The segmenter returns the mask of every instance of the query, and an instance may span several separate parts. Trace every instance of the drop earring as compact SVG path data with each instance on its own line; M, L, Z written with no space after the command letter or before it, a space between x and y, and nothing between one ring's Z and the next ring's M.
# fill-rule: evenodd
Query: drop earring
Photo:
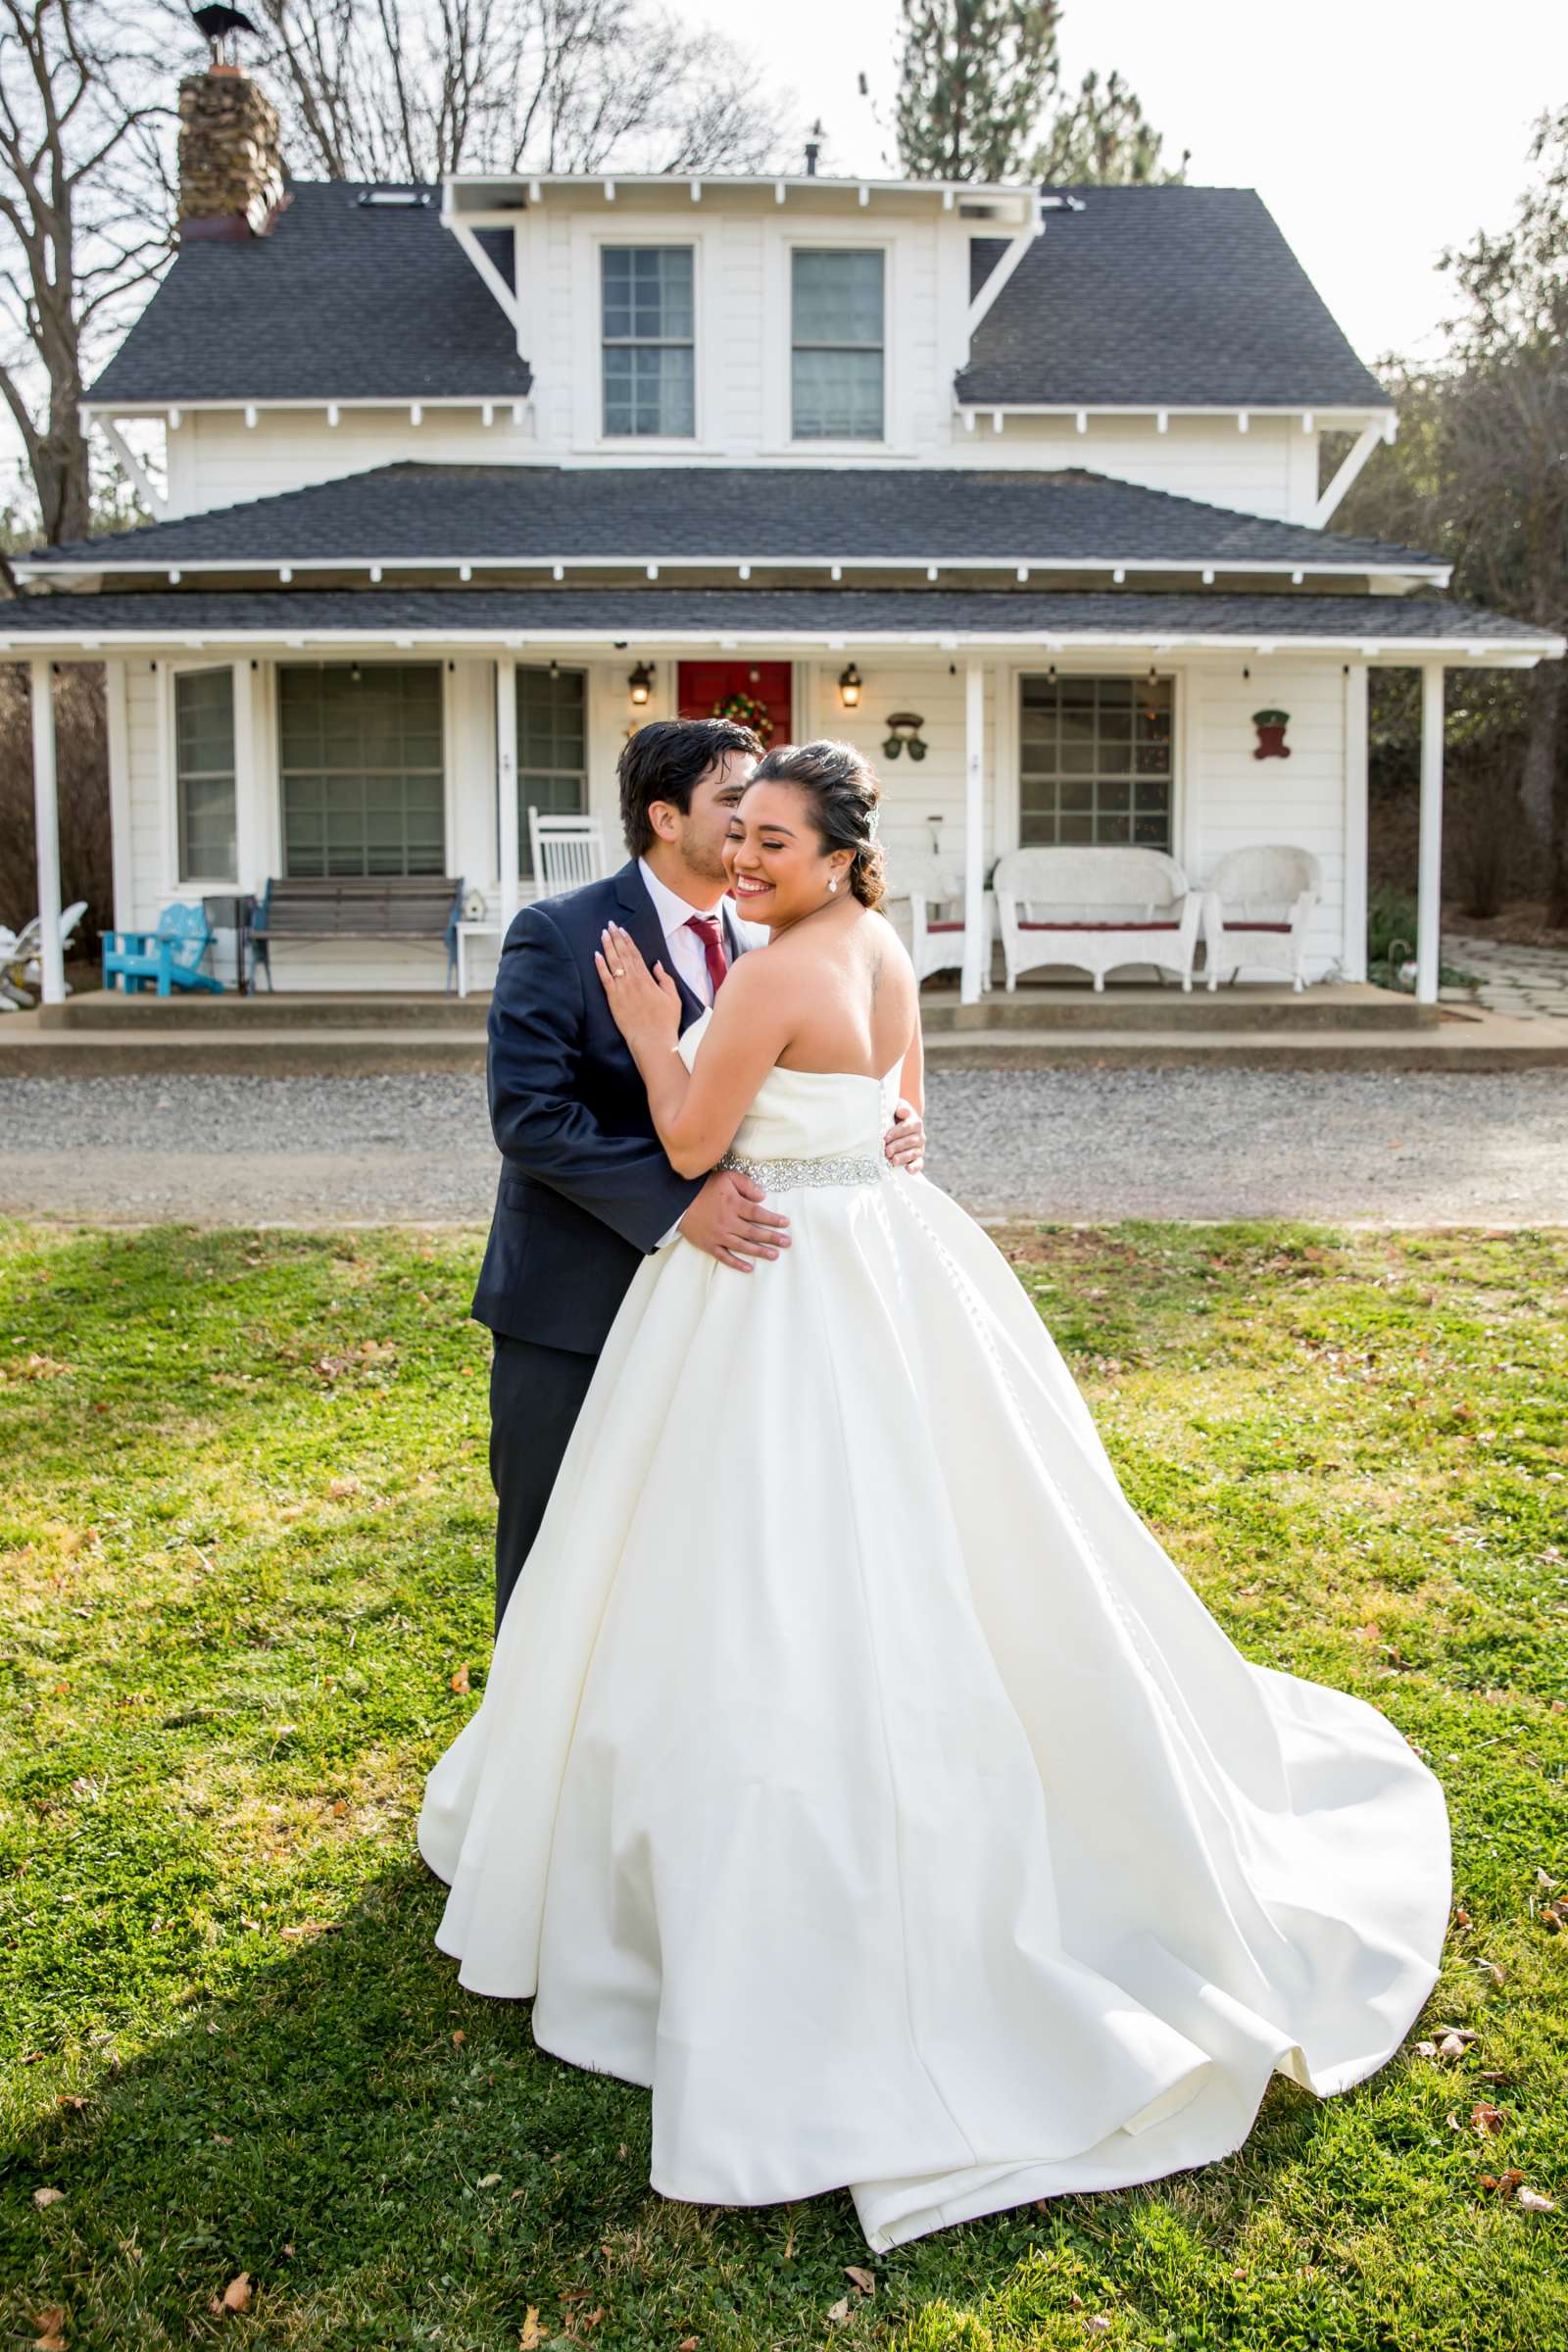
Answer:
M830 876L828 887L830 894L835 894L838 886L838 879L836 875Z

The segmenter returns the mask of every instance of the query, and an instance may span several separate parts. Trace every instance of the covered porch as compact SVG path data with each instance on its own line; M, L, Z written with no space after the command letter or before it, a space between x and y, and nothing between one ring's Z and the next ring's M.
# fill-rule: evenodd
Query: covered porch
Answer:
M986 980L987 883L997 859L1026 846L1161 851L1200 892L1223 856L1255 845L1293 845L1314 858L1323 881L1306 947L1309 982L1365 981L1366 701L1369 669L1396 662L1420 667L1424 715L1416 1000L1438 1000L1444 677L1446 667L1531 662L1546 651L1488 617L1404 599L1060 597L647 591L574 613L579 595L126 595L28 597L6 611L9 652L31 661L43 1002L64 1000L51 670L62 661L103 661L107 679L117 930L151 930L165 907L236 893L260 899L276 877L445 877L462 890L468 985L485 990L510 917L537 886L529 855L527 810L596 818L609 864L620 861L614 765L626 735L647 718L730 708L774 741L835 735L865 751L885 781L883 834L893 874L937 852L962 888L963 964L944 983L973 1007ZM439 945L359 937L277 945L272 975L279 993L439 994L448 964ZM1030 979L1089 994L1088 975L1057 966ZM219 977L235 980L232 946L220 941Z

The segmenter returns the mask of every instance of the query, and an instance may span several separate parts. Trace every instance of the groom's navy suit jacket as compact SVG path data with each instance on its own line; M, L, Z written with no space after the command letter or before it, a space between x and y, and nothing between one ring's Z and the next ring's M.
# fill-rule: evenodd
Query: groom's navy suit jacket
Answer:
M642 1079L611 1015L593 959L606 925L614 919L635 939L648 964L671 962L653 902L634 859L611 877L521 909L505 938L488 1019L488 1096L494 1137L504 1160L490 1236L470 1312L475 1319L510 1337L579 1353L598 1353L638 1265L684 1213L702 1185L675 1173L657 1140ZM725 904L723 917L730 960L750 944ZM682 1030L705 1008L676 973L682 1000Z

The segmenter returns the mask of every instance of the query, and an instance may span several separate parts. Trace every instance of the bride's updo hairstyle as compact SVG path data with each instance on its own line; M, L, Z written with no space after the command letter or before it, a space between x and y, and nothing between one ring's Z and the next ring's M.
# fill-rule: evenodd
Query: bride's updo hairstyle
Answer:
M870 909L879 906L885 895L885 856L876 838L882 786L865 759L848 743L823 740L800 746L787 746L765 754L753 770L748 783L772 781L793 787L809 799L812 822L827 851L848 849L854 852L848 882L855 898Z

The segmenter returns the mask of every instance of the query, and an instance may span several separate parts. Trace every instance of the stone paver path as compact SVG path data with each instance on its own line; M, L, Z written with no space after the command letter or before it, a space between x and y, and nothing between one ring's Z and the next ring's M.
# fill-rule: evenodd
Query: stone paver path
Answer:
M1531 946L1446 931L1443 940L1444 960L1477 976L1480 982L1478 1001L1489 1009L1514 1017L1568 1022L1568 952L1556 948Z

